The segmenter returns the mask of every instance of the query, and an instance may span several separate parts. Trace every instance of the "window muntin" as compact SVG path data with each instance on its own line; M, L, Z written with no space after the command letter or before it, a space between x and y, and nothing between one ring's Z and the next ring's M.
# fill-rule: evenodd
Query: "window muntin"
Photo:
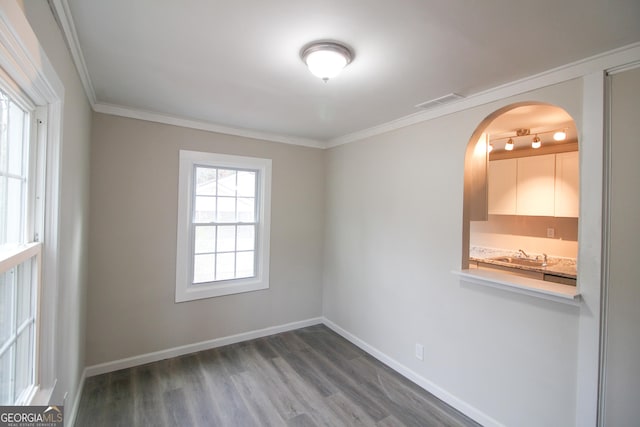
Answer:
M254 277L256 273L256 249L258 208L256 191L260 171L224 168L196 165L194 169L194 195L192 219L193 247L193 284Z
M249 157L180 150L176 271L176 302L219 296L269 288L270 191L271 185L271 160Z

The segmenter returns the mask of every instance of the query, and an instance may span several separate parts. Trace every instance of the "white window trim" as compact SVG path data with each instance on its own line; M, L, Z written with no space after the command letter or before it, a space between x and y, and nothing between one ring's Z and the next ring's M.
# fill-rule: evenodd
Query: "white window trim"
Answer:
M266 289L269 289L269 269L271 190L271 160L259 158L184 150L180 150L179 157L178 217L177 226L176 282L175 297L175 303ZM238 169L253 169L258 171L259 177L257 192L258 209L257 242L256 276L244 279L238 279L193 285L191 281L193 258L193 246L190 223L193 200L193 170L196 165L201 166L223 167Z
M54 392L57 380L56 361L58 287L59 277L59 188L62 117L62 106L64 99L64 86L52 66L17 2L1 2L0 7L0 66L16 84L18 90L24 91L33 103L40 108L35 109L38 122L38 149L46 155L45 164L38 164L38 168L45 171L46 197L40 200L44 205L44 218L35 218L44 223L44 232L42 250L42 262L41 301L47 301L39 306L40 312L36 369L36 389L30 399L29 405L48 404Z

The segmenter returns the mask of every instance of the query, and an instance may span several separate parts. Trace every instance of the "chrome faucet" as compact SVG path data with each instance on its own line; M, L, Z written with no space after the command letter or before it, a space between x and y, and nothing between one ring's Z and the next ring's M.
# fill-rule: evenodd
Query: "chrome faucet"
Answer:
M546 253L541 254L543 255L543 262L542 266L545 267L547 266L548 257Z
M520 255L520 258L523 254L525 258L529 258L528 254L524 251L521 249L518 250L518 251Z

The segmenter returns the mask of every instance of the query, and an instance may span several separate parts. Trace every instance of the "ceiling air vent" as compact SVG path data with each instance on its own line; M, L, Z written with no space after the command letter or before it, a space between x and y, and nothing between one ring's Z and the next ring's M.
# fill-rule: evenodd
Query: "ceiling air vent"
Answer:
M429 109L444 105L445 104L453 102L460 99L465 97L455 93L451 93L438 98L427 101L415 105L416 108L425 109Z

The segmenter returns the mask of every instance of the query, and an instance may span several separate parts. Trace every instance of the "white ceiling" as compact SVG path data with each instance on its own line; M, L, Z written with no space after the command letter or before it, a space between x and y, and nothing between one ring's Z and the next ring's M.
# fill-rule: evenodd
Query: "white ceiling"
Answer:
M380 125L418 112L414 105L454 92L466 96L587 57L640 41L640 0L314 0L177 0L56 0L67 7L65 15L75 27L78 44L88 72L89 96L94 102L240 129L324 141ZM355 51L355 59L341 74L326 84L309 73L299 56L301 47L319 38L343 41Z

